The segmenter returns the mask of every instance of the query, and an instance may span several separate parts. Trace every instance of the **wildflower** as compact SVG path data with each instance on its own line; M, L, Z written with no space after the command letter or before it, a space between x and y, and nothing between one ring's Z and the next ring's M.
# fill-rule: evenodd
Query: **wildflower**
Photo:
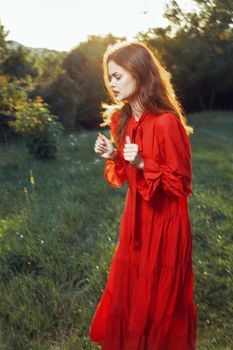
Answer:
M30 181L33 187L35 185L35 181L32 171L32 169L30 169Z

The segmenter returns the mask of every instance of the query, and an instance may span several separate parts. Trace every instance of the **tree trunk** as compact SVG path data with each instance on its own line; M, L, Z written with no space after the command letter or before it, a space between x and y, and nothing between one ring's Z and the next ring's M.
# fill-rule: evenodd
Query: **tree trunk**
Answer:
M213 89L212 88L209 102L209 110L212 110L213 108L213 107L215 100L215 90Z
M196 90L197 97L200 104L202 110L204 111L208 110L207 109L205 105L202 97L200 92L198 88Z

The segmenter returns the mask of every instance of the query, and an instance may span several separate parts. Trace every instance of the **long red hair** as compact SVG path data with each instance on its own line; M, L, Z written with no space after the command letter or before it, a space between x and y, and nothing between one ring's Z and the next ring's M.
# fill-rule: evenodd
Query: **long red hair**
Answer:
M112 114L117 110L120 114L118 127L114 136L116 142L118 143L123 142L124 134L128 119L132 112L130 105L127 101L116 101L109 84L108 63L111 60L125 69L132 75L136 82L136 89L137 99L142 109L146 109L157 114L160 114L170 112L176 115L180 120L184 126L188 135L193 133L193 127L188 125L187 126L187 121L180 103L177 98L171 81L171 74L166 70L148 47L141 43L135 42L131 43L125 42L121 42L108 46L104 54L102 67L105 86L110 97L114 104L110 105L102 102L102 108L105 109L102 113L102 117L104 122L99 125L104 126L109 123L110 123Z

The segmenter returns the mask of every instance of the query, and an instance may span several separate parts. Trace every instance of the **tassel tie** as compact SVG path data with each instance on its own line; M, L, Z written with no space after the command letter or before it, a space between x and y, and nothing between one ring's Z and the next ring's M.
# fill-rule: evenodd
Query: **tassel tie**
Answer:
M141 245L141 239L140 230L138 222L139 213L138 210L139 192L137 191L136 180L137 173L138 169L133 166L132 165L132 170L133 174L131 192L132 197L131 198L132 203L131 224L131 242L134 249L140 249ZM143 130L141 126L138 124L133 128L132 135L132 143L136 143L138 146L139 152L143 151L142 142L142 134Z
M142 135L143 131L142 127L138 124L134 127L133 126L132 137L132 142L138 144L139 150L139 152L142 152L143 148L142 143Z

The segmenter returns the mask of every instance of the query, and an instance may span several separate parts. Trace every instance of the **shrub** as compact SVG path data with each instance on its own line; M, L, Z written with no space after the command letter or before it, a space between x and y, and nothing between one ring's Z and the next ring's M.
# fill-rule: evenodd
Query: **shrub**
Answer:
M17 104L16 119L12 124L16 131L25 135L26 145L32 155L37 159L50 159L55 158L56 153L59 145L59 141L61 134L64 129L59 121L57 116L51 114L48 108L48 105L43 101L41 97L37 96L34 100L25 100L21 101Z

